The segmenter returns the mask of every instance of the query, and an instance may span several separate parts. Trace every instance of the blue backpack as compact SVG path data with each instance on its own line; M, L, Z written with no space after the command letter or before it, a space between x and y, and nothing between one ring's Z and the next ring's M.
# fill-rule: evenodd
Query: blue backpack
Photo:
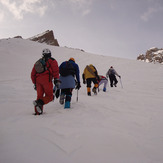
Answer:
M74 77L75 73L75 70L73 65L71 65L73 64L69 62L71 61L65 61L67 62L64 62L60 65L59 70L60 75L63 76L73 75Z

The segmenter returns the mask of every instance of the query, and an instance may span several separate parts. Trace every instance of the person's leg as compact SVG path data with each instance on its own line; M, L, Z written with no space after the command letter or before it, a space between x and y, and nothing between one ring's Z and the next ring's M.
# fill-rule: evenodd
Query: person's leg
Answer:
M91 79L89 77L87 80L86 78L87 88L87 95L90 96L91 96Z
M97 94L96 88L97 90L98 86L98 82L96 78L92 78L92 82L94 83L94 86L92 90L94 93L95 94Z
M105 93L106 91L106 89L108 81L106 78L105 80L103 80L104 85L103 90Z
M45 95L42 100L43 100L44 104L46 104L53 100L53 86L52 82L47 81L49 82L45 83L44 83L43 87Z
M116 88L116 84L118 83L118 79L117 81L116 76L114 76L114 85Z
M36 99L33 103L35 107L35 111L39 114L42 114L43 112L43 105L48 103L53 100L53 86L52 82L53 81L49 82L49 77L42 77L44 78L39 78L37 81L36 85L37 89L37 101Z
M71 88L65 89L66 90L65 93L66 91L65 103L65 107L63 108L70 108L71 99L72 95L72 90L74 89Z
M113 75L109 75L110 83L110 87L113 87Z
M33 100L34 107L35 115L39 115L43 113L43 106L44 104L43 99L43 95L44 93L43 86L39 83L36 84L37 92L37 98L34 102Z

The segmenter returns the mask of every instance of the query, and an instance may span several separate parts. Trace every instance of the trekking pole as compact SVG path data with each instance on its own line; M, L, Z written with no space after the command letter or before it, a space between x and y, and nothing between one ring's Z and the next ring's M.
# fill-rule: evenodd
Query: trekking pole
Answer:
M121 88L123 88L122 81L121 80L121 76L120 78Z
M56 87L53 93L53 102L55 100L56 92L57 92L57 88Z
M77 91L77 96L76 100L78 103L78 88Z

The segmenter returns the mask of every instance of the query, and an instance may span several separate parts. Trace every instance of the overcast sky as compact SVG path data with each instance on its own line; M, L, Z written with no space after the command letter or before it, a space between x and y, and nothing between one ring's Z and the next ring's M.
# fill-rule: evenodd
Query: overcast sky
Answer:
M83 49L87 52L104 55L126 58L136 59L138 55L146 52L149 48L154 47L163 48L163 0L0 0L0 39L20 35L24 38L28 38L48 30L53 30L55 37L61 46Z

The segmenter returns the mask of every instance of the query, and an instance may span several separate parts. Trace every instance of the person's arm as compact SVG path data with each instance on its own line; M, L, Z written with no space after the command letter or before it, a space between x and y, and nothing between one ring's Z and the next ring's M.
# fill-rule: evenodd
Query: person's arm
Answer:
M33 68L31 72L31 79L34 85L35 83L36 85L36 71L34 67Z
M114 69L115 75L117 75L120 79L120 76Z
M51 60L50 63L52 71L52 75L54 78L55 79L59 79L59 69L57 61L54 59L55 60Z
M79 67L76 63L76 68L75 66L76 72L75 70L76 74L75 73L77 81L79 84L80 82L80 72Z

